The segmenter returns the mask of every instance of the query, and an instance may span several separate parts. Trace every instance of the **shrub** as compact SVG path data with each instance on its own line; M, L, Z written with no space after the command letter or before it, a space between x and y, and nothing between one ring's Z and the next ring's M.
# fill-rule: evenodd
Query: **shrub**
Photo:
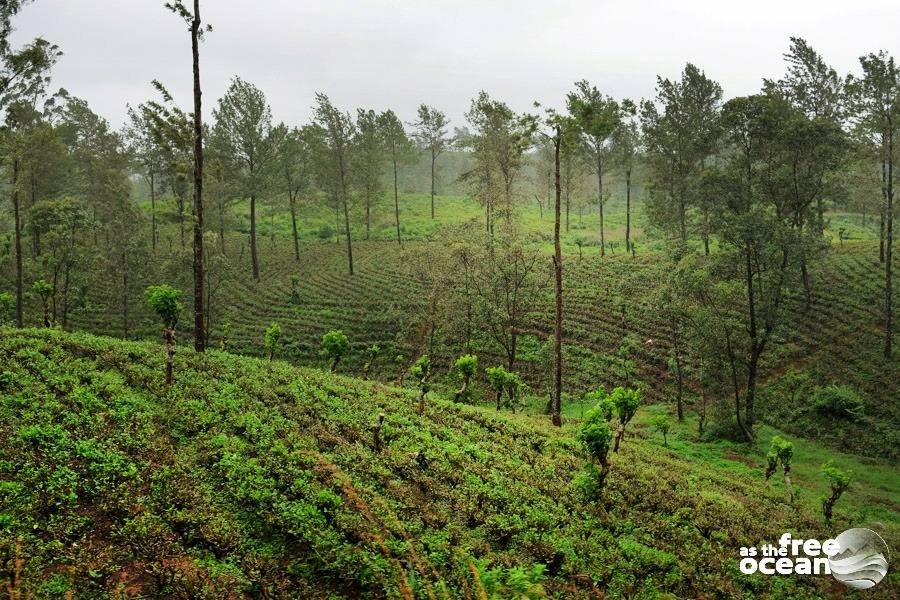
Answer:
M590 495L599 495L602 491L603 486L609 470L608 455L613 437L612 432L606 419L604 408L598 405L588 412L577 434L578 439L587 451L591 458L587 476L593 485L586 485L586 481L581 483L581 487ZM596 471L595 462L601 466L600 470Z
M485 374L487 375L491 388L495 391L496 397L496 409L500 411L501 405L502 395L506 387L509 373L503 366L496 366L485 369Z
M265 332L264 337L264 343L268 352L270 362L273 358L281 336L281 328L279 324L275 322L272 322Z
M864 407L864 401L861 395L852 388L845 385L829 385L817 390L813 397L813 405L817 411L836 417L856 420L862 415Z
M424 411L424 403L426 394L430 391L430 385L429 381L431 374L431 365L429 355L421 355L410 369L410 372L417 381L420 392L417 412L421 415Z
M166 346L166 353L165 382L169 386L173 381L174 359L176 345L175 328L183 306L180 300L181 292L168 285L149 286L145 291L145 298L148 305L161 319L164 327L163 334Z
M367 359L363 366L363 379L366 380L368 379L371 368L381 351L381 346L375 344L366 349Z
M653 418L652 423L654 430L661 433L664 439L664 446L667 447L667 434L670 429L670 422L668 416L664 415L659 415Z
M165 328L172 329L176 328L178 319L183 309L183 305L180 301L181 295L180 291L168 285L149 286L145 292L145 298L147 303L150 307L161 319Z
M15 308L15 300L13 295L8 292L0 292L0 325L5 324L6 322L11 320L13 312Z
M849 487L852 480L852 472L848 471L844 471L835 466L830 460L822 466L822 472L831 485L831 496L822 499L823 512L825 518L826 524L830 525L833 514L833 506Z
M346 354L349 349L349 341L346 335L340 330L332 330L323 335L322 342L322 353L330 362L330 371L335 372L340 361Z
M50 299L54 292L54 286L45 280L37 280L32 286L32 292L40 298L42 306L43 316L43 323L44 327L51 327L50 312Z
M585 393L584 400L589 403L593 404L595 409L600 410L607 422L611 420L615 411L615 406L610 396L607 392L605 386L600 385L596 390Z
M470 396L469 386L472 376L476 373L477 369L478 360L476 355L468 354L464 354L457 359L454 365L456 371L462 379L462 384L459 390L454 395L454 401L467 401Z
M791 463L793 455L793 443L777 435L772 438L770 450L767 454L767 467L765 473L765 478L767 482L777 468L779 461L782 466L785 485L788 493L789 501L793 502L794 496L790 476Z
M609 397L610 400L615 407L619 422L615 438L613 451L617 453L627 425L634 416L641 402L641 397L640 390L618 387L613 390Z

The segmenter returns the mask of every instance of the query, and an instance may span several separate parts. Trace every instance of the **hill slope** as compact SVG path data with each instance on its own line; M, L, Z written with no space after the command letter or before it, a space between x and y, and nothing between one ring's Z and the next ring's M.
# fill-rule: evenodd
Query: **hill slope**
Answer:
M763 487L757 470L701 462L665 449L638 430L616 456L602 500L587 501L573 484L585 461L570 424L558 431L543 421L430 399L423 416L414 414L414 398L405 391L315 371L219 353L178 352L175 384L168 390L162 384L163 351L156 345L59 332L0 329L0 418L0 541L7 592L25 597L105 597L502 598L525 592L561 597L809 597L844 593L831 578L741 576L736 569L738 547L774 541L787 529L799 535L826 535L811 511L786 505L778 492ZM386 414L381 451L375 451L371 425L382 410ZM871 597L890 597L897 585L884 582Z

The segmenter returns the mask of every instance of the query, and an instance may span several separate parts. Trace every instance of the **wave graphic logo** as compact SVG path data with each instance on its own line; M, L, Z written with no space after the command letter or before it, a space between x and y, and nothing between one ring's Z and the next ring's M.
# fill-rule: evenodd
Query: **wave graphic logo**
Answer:
M884 578L888 571L889 557L888 546L876 532L865 528L853 528L843 532L835 540L839 547L838 552L828 558L832 575L848 587L855 589L867 589L873 587Z

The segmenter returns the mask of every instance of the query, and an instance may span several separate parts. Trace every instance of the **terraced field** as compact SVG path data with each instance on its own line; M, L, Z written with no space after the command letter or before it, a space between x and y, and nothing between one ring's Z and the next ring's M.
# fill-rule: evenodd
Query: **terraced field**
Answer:
M284 330L282 357L300 364L324 366L318 350L322 334L331 329L343 329L350 339L352 354L341 370L360 374L366 348L377 343L383 350L373 369L373 376L390 381L422 351L420 325L408 317L423 312L420 284L407 266L417 261L425 263L444 247L438 242L408 242L401 248L390 242L355 243L356 275L347 275L344 245L329 242L304 242L299 262L286 238L261 243L262 279L257 284L247 274L245 239L234 235L227 244L234 275L221 285L212 302L212 342L219 343L229 322L228 348L235 353L263 355L262 333L270 321L278 321ZM869 444L880 438L888 453L896 457L900 443L890 424L900 418L897 400L900 360L886 363L879 354L883 281L875 242L859 241L834 247L812 270L812 301L807 309L799 297L789 302L787 326L777 336L763 367L762 409L769 420L796 432L827 438L844 450L869 454ZM659 256L648 252L633 258L620 255L605 257L568 255L565 260L565 316L566 390L573 398L599 384L620 384L618 350L627 334L632 340L633 382L643 386L650 401L661 401L670 396L673 378L667 364L671 346L668 323L659 317L649 300L664 275ZM868 398L867 415L860 423L834 423L813 418L802 395L786 402L781 376L791 371L799 372L808 382L806 394L815 386L833 382L851 384ZM119 337L123 334L120 282L106 278L93 287L88 305L70 318L70 328ZM548 286L544 303L530 318L518 365L536 394L544 394L548 366L538 349L552 330L552 300ZM169 259L147 267L146 281L133 282L129 301L130 337L156 339L159 328L146 310L141 294L145 284L171 280L161 271ZM446 348L432 352L436 368L445 374L457 349ZM478 347L483 366L502 360L498 348ZM176 281L189 299L189 281ZM31 320L37 320L37 306L31 305ZM694 387L688 363L688 389ZM404 357L404 363L394 361L398 354ZM189 306L183 321L190 321Z
M223 598L245 597L455 599L514 598L840 598L847 593L832 577L742 575L736 570L740 546L776 541L784 531L821 539L853 524L875 527L896 547L896 477L877 479L894 471L883 462L864 474L838 508L832 528L823 526L814 494L824 487L818 469L820 448L810 443L798 446L796 488L804 493L791 506L780 483L764 484L762 455L736 455L714 444L698 442L691 431L676 426L667 449L649 427L650 406L641 410L613 463L602 497L592 499L577 483L587 457L576 439L577 423L553 428L546 419L457 404L432 394L420 416L413 393L385 385L212 350L202 355L183 348L176 354L174 385L164 386L162 345L43 330L0 329L0 477L0 550L5 558L0 576L12 597L92 599L130 597ZM898 580L892 575L866 597L896 598ZM885 504L877 515L857 516L858 497ZM380 412L386 416L379 438L373 438L372 425ZM842 464L859 465L853 457L841 456Z

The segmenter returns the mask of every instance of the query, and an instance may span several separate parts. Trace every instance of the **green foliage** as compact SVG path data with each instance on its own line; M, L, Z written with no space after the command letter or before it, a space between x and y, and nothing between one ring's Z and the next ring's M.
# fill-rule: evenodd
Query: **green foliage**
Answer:
M830 485L831 493L828 497L822 498L821 502L826 523L830 525L833 515L833 507L843 494L849 487L852 481L852 472L841 470L830 461L822 465L822 472Z
M487 560L481 560L476 563L477 573L476 589L480 591L480 597L490 600L537 600L548 597L542 583L544 579L545 565L537 564L527 568L517 566L506 568L500 566L489 568Z
M499 366L485 368L485 374L487 375L490 386L497 392L500 393L504 390L510 375L508 371L503 366Z
M12 315L15 308L15 298L10 292L0 292L0 324L4 324L12 319Z
M467 380L473 376L477 370L478 359L476 355L468 354L464 354L455 361L454 366L457 372L462 377Z
M605 485L600 455L608 457L612 434L601 410L591 412L574 440L575 426L553 427L543 418L514 417L434 397L435 410L416 416L405 390L220 352L184 356L182 375L165 394L158 393L159 356L153 345L48 330L20 330L0 336L0 355L6 357L0 379L0 418L10 433L0 441L0 551L24 561L19 583L24 597L45 597L42 587L50 584L85 597L104 597L124 566L138 559L153 576L131 581L135 592L146 597L225 597L269 589L292 598L391 598L404 580L418 598L426 588L458 590L463 581L477 594L475 570L485 593L498 598L589 596L597 587L624 597L697 597L711 589L729 590L729 595L810 598L827 596L827 582L812 578L744 578L734 573L733 548L745 539L774 539L792 527L811 528L812 516L806 505L788 506L759 493L753 472L738 462L722 460L718 446L696 443L662 454L656 444L636 435L626 460L609 460L620 475ZM389 414L380 433L380 453L370 443L374 415ZM83 544L101 522L111 534ZM419 359L415 375L430 372L430 361ZM589 467L579 457L580 446L592 456ZM688 457L693 451L714 454L716 459ZM427 518L409 518L410 510Z
M822 472L825 476L834 491L836 488L842 492L848 488L852 480L852 472L842 470L835 466L832 461L822 465Z
M180 301L181 295L180 291L168 285L161 285L149 286L145 291L145 298L148 305L161 319L164 327L170 329L175 329L179 316L183 309L183 305Z
M792 457L793 459L794 447L793 443L777 435L772 437L770 450L767 454L767 459L770 465L779 462L785 467L790 468Z
M46 301L53 293L54 289L52 284L44 280L38 280L33 283L31 290L36 295L44 301Z
M606 421L610 421L612 418L616 409L614 402L606 390L605 386L600 385L596 390L586 393L584 397L585 402L589 403L594 405L594 409L600 411Z
M851 387L846 385L828 385L817 390L813 396L813 405L817 411L836 417L857 420L863 415L865 403L862 396Z
M578 439L588 452L592 459L600 463L605 463L611 444L613 435L605 416L604 410L600 407L596 407L588 412L578 432Z
M269 359L272 360L277 349L282 332L279 324L275 322L272 322L265 332L264 337L264 343L269 355Z
M420 382L420 386L429 386L421 388L426 392L431 388L427 382L431 369L431 363L428 355L421 355L410 368L410 372L413 377Z
M667 445L667 435L671 428L671 423L669 417L666 415L658 415L653 418L652 423L654 430L662 434L664 439L664 445Z
M330 368L333 373L336 369L340 361L347 353L349 349L349 341L346 335L340 330L332 330L323 335L321 343L322 353L330 362Z
M616 410L620 423L627 424L634 416L641 403L641 393L639 389L633 389L620 387L616 387L612 392L609 397Z

